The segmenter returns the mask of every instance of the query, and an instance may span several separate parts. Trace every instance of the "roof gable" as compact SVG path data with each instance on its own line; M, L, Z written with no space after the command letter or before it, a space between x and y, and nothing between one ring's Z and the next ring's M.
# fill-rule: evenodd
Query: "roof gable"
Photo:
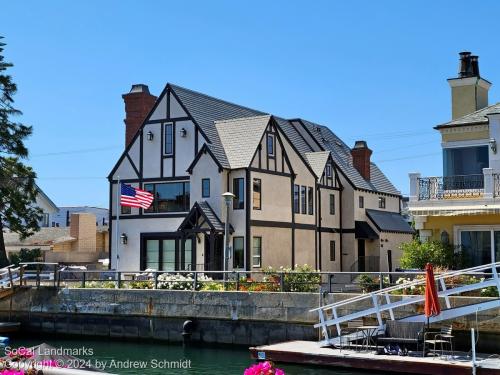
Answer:
M248 167L251 163L256 150L260 143L264 132L269 123L270 119L269 115L258 116L220 121L216 121L215 124L220 140L226 154L227 159L231 169L244 168Z
M329 158L330 152L328 151L321 151L317 152L309 152L305 153L306 160L308 162L317 178L320 179L323 174L327 162Z

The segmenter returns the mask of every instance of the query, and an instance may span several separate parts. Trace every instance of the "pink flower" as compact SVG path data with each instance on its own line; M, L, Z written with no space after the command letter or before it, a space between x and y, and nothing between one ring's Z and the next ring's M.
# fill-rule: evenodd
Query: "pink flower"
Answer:
M280 369L275 369L272 364L271 362L265 361L251 366L245 370L243 375L285 375L284 371Z

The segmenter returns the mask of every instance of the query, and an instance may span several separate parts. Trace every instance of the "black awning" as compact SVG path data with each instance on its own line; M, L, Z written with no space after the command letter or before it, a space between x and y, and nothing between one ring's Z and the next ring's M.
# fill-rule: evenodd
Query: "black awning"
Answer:
M377 234L367 222L363 221L355 221L355 238L358 239L370 239L368 240L378 239L379 237Z
M366 213L368 217L376 227L378 231L383 232L404 233L411 234L415 233L413 229L401 214L393 212L379 211L381 210L366 209Z

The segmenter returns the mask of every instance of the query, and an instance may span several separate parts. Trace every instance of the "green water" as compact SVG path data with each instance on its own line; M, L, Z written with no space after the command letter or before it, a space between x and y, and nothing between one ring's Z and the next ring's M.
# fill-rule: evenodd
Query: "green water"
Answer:
M82 338L68 339L53 338L49 336L37 338L12 338L9 347L34 346L44 342L57 348L61 347L75 349L83 348L92 349L92 355L80 355L79 358L87 360L89 364L101 366L107 364L106 372L117 374L181 374L236 375L243 374L244 369L254 363L250 357L248 349L240 346L221 346L208 344L201 346L186 346L155 342L125 342L110 340L109 338L91 339ZM366 375L367 373L356 372L340 369L330 369L319 367L278 364L278 367L284 369L287 375L324 375L328 374L351 375ZM178 363L187 365L190 360L190 368L180 369L159 368L159 366L167 365L169 361L182 361ZM122 368L128 364L127 360L141 366L147 366L142 369Z

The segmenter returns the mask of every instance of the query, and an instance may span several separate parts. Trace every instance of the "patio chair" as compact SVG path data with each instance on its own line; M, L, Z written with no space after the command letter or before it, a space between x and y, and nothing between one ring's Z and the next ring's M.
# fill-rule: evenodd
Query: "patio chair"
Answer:
M432 345L433 347L432 351L435 355L437 345L441 346L440 347L440 354L443 355L445 345L448 345L451 355L453 355L453 340L454 336L452 334L452 324L441 327L439 331L430 332L426 332L424 338L424 343L423 356L427 355L426 354L426 345Z

